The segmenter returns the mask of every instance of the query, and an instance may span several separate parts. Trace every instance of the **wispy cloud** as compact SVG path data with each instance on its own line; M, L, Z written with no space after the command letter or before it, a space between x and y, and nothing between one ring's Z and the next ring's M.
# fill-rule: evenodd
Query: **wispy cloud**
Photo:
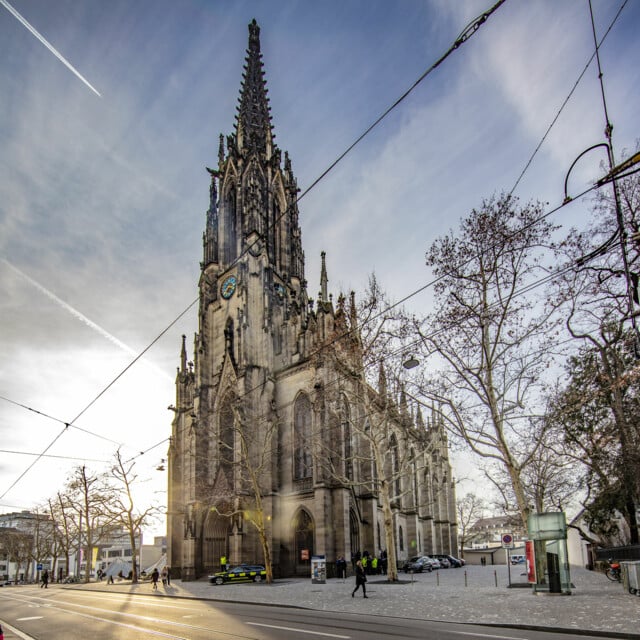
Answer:
M26 28L50 51L90 89L100 98L101 94L75 69L47 40L13 7L5 0L0 0L0 5L4 6L22 25Z
M135 356L139 355L136 351L111 334L102 327L91 320L79 311L57 296L41 284L30 277L8 261L2 257L2 262L17 274L61 307L116 346L130 355ZM150 366L158 373L171 380L173 379L164 371L150 363L146 363Z

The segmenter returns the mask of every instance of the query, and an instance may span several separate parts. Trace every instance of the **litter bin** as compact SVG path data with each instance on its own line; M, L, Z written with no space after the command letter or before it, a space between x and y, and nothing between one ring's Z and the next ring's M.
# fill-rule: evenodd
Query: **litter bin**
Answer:
M631 594L640 596L640 561L624 561L620 563L621 565L622 579L623 587Z

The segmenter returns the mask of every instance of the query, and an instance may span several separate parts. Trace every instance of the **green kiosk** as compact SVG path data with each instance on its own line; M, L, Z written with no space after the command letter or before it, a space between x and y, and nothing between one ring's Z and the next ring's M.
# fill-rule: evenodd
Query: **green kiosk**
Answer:
M571 595L571 583L567 547L567 534L566 517L564 512L532 513L528 519L528 533L529 539L526 545L527 558L528 580L532 584L534 593Z

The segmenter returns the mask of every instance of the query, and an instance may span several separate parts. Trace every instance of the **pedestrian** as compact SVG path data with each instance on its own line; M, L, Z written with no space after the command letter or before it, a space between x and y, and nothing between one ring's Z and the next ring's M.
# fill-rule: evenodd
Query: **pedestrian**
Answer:
M221 567L220 571L226 571L227 569L227 560L226 555L222 555L220 559L220 567Z
M114 578L112 572L109 576L108 583L109 584L114 584Z
M356 590L357 592L361 585L362 586L363 592L363 597L367 599L366 590L366 583L367 579L361 560L356 561L356 586L352 593L352 597L355 597Z
M166 566L167 580L167 586L170 586L170 567Z
M161 574L162 583L165 588L167 585L167 570L166 566L165 566L162 571Z
M49 576L48 570L45 569L41 577L41 588L48 588Z
M157 590L157 586L159 577L159 573L157 567L153 569L153 571L151 577L153 585L153 590Z
M338 578L346 579L346 568L347 564L345 558L341 555L336 562L337 574Z

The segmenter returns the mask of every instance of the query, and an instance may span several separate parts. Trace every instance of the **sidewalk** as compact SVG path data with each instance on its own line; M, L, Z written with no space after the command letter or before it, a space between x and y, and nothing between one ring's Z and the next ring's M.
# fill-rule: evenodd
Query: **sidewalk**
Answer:
M640 598L624 592L620 584L610 582L603 574L572 567L572 582L575 587L570 595L534 595L524 581L519 567L511 567L511 588L506 566L469 567L443 570L430 574L400 575L401 584L389 584L380 576L369 576L367 591L369 598L365 601L360 593L351 598L354 582L353 576L345 580L331 579L325 584L312 584L310 579L281 579L271 584L228 584L217 586L204 581L188 582L174 581L167 587L159 586L155 593L149 582L133 585L126 580L109 586L104 582L85 585L63 585L63 587L145 594L156 597L177 597L291 606L326 611L340 611L406 618L569 631L573 632L598 631L612 637L640 640Z

